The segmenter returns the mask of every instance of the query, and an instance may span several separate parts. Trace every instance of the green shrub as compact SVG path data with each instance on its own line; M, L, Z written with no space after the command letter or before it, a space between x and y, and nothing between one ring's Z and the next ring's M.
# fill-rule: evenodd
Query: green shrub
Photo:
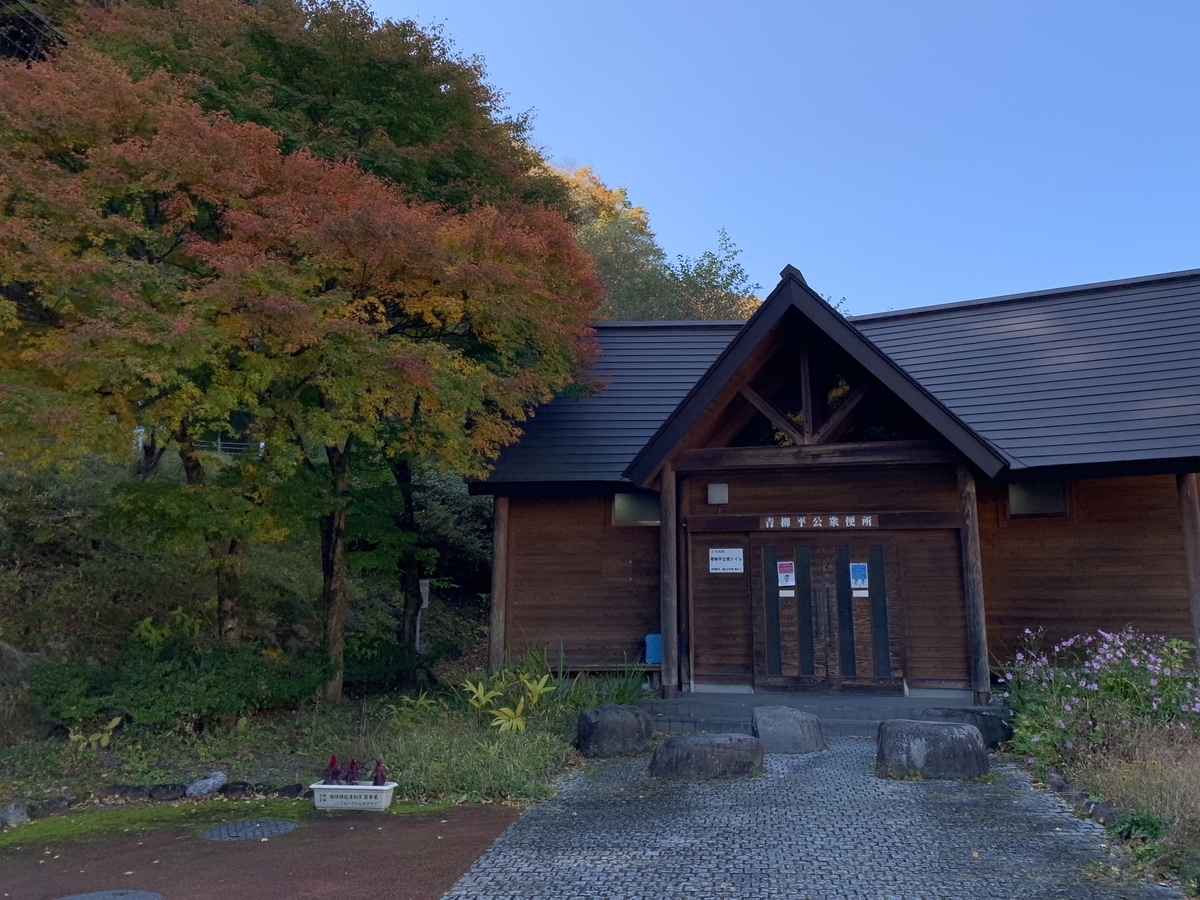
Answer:
M544 655L531 650L514 665L473 681L469 678L459 686L459 699L468 708L489 719L492 725L504 731L523 731L530 722L541 721L549 728L568 731L573 728L580 711L606 703L633 704L645 699L645 669L635 665L622 672L601 676L581 674L574 677L552 672Z
M155 729L200 728L217 721L266 709L295 708L317 697L328 676L328 666L320 656L296 657L246 646L219 645L195 640L175 639L153 647L134 640L116 660L106 665L81 661L45 663L34 672L31 681L35 698L52 719L73 727L101 716L126 715L134 724Z

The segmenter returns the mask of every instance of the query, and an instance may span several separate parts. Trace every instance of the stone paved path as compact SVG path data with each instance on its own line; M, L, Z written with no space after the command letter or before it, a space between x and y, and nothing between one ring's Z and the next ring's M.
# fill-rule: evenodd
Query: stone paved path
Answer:
M1170 887L1115 882L1107 877L1112 863L1102 826L1076 818L1052 795L1031 789L1028 777L1012 765L998 768L990 781L977 783L884 781L873 777L874 742L867 739L833 739L830 752L800 756L769 756L765 778L692 784L648 779L646 758L609 761L571 779L557 797L529 811L505 832L442 900L546 900L704 898L808 898L1003 900L1165 900L1182 896Z

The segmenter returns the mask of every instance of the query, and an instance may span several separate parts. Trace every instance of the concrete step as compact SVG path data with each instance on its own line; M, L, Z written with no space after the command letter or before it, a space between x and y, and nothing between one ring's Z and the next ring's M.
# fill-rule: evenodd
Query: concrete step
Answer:
M749 720L729 718L694 717L684 718L664 718L656 720L656 729L668 733L732 733L753 734L752 724ZM822 723L829 737L846 737L850 736L873 738L877 735L880 720L850 719L822 719Z
M872 721L901 718L917 715L932 707L928 705L905 707L898 707L894 705L864 705L842 706L827 704L804 704L791 707L815 715L821 718ZM753 715L753 707L735 704L689 703L685 701L661 701L644 704L652 716L678 719L691 718L743 718L749 721Z

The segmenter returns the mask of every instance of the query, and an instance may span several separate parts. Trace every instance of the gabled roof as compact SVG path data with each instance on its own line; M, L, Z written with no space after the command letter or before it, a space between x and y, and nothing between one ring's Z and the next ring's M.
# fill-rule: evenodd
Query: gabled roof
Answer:
M743 326L743 321L667 322L602 322L595 326L600 352L591 375L604 385L598 393L583 399L557 398L539 409L525 426L521 441L502 452L483 490L510 483L551 482L621 482L625 468Z
M594 374L608 385L583 401L558 398L536 412L519 443L505 450L488 482L474 489L500 491L507 483L644 483L662 458L737 369L747 350L759 344L786 310L797 308L991 476L1006 467L1011 476L1057 468L1110 471L1114 464L1164 471L1200 470L1200 269L844 319L808 288L798 270L788 266L778 287L749 322L666 322L602 323L596 327L601 350Z
M1200 457L1200 270L1187 271L858 317L852 323L977 433L1004 450L1014 472L1029 468L1177 460Z
M998 473L1009 461L1005 455L965 425L948 409L809 287L798 269L790 265L782 271L780 282L722 354L634 459L625 472L626 477L637 483L647 483L659 467L789 310L795 309L901 400L990 477Z

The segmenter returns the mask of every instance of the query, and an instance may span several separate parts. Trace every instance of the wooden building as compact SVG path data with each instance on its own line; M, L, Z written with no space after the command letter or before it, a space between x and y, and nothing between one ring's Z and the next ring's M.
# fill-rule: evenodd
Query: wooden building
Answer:
M534 648L572 669L603 669L642 660L647 634L662 635L662 689L777 689L989 690L989 662L1006 657L1026 627L1044 627L1051 637L1127 625L1195 640L1200 615L1200 519L1195 472L1200 471L1200 270L845 319L809 288L798 269L792 267L749 322L601 323L598 393L584 399L559 398L537 412L521 441L503 454L491 478L472 489L496 495L492 630L492 664Z

